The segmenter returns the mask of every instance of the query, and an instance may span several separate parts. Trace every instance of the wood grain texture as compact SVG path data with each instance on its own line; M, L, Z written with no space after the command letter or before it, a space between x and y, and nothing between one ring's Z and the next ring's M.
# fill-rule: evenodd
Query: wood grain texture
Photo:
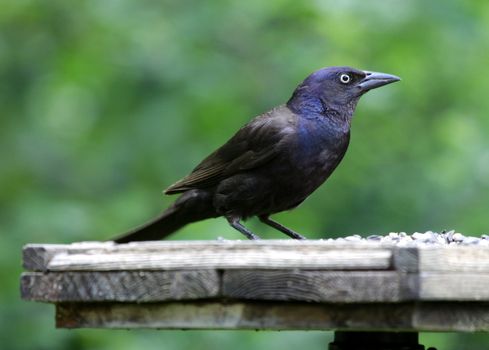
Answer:
M489 271L489 247L485 246L444 246L440 247L420 247L418 250L418 265L419 271L471 272L485 272Z
M40 271L44 270L49 262L55 254L58 254L66 251L67 245L59 245L49 244L45 245L39 244L29 244L24 247L22 252L23 258L23 266L26 270L35 271Z
M393 261L394 269L400 272L419 272L419 249L415 247L393 247Z
M21 295L23 299L56 303L58 327L204 329L299 329L453 331L489 331L489 248L479 246L409 246L403 247L372 242L352 242L269 240L256 242L244 241L165 241L123 244L86 242L64 245L27 245L23 251L25 268L34 272L25 272L21 278Z
M489 301L489 272L482 273L474 272L424 272L419 275L419 279L418 300L447 300L470 301Z
M23 247L23 267L29 271L47 271L47 266L53 257L60 254L73 254L83 252L94 252L107 250L114 246L114 242L78 242L80 243L66 244L28 244Z
M288 270L226 270L223 276L223 296L236 299L253 300L292 301L327 302L339 302L343 303L360 302L396 302L408 300L413 300L416 291L412 291L406 286L405 277L394 271L310 271Z
M458 331L467 332L489 331L489 302L465 302L451 302L447 303L443 302L433 302L431 303L423 303L417 305L416 311L413 315L413 327L422 331L437 331L454 332Z
M177 269L179 265L187 269L192 269L200 266L222 268L265 268L269 267L286 268L291 267L314 269L322 268L339 270L344 269L394 269L407 272L428 271L489 271L489 248L482 246L410 246L402 247L374 242L296 241L290 240L269 240L256 242L244 241L168 241L142 242L116 245L112 242L83 242L65 245L35 244L25 245L23 253L24 267L31 271L43 271L52 270L65 271L77 269L90 271L96 268L101 270L150 269ZM188 256L199 252L194 262L188 262ZM171 259L162 262L161 256Z
M31 259L26 262L26 269L40 271L116 271L139 270L173 270L254 268L258 269L289 268L339 270L384 270L392 268L392 249L373 244L330 244L324 241L291 242L291 240L283 241L252 242L246 241L192 242L181 241L133 243L125 244L102 244L98 247L94 244L87 243L87 250L80 244L67 245L56 254L51 251L60 248L46 249L50 252L48 257L36 260L36 264L30 264ZM42 256L46 247L33 246L27 245L25 250L37 251L33 255ZM40 267L40 262L45 262L44 266Z
M139 304L128 303L57 304L56 309L56 325L60 328L120 328L124 329L137 328L172 329L250 329L273 330L320 330L397 331L489 331L489 303L462 304L458 303L408 303L330 304L259 302L232 302L228 303L210 302L175 302L173 303Z
M219 280L218 273L213 270L200 270L195 271L144 271L104 272L90 272L40 273L36 272L24 273L21 278L21 295L23 299L47 302L98 302L105 301L128 302L150 302L172 300L206 299L217 296L219 292Z

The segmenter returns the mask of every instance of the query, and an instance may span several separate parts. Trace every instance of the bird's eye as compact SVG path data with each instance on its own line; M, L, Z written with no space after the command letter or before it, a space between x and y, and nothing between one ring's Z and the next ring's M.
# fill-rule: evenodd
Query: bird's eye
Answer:
M351 79L350 75L349 75L345 73L343 73L342 75L341 73L340 79L341 83L346 84L350 82L351 80Z

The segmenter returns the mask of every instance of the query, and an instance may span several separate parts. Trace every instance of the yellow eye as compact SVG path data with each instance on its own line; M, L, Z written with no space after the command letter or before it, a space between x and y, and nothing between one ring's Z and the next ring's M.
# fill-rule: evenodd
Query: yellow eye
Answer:
M351 81L351 77L348 74L344 73L342 75L341 73L340 79L341 83L346 84L347 84Z

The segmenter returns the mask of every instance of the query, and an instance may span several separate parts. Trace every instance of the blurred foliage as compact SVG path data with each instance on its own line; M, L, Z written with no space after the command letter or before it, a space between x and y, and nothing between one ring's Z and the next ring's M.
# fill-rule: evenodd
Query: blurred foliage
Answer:
M174 199L162 196L160 191L190 171L197 162L225 141L250 118L286 101L295 87L307 74L323 66L346 65L400 75L403 82L365 95L357 109L349 152L330 180L296 211L275 216L283 223L311 237L450 229L477 235L488 232L489 193L489 79L489 1L436 0L308 1L285 0L249 1L62 1L4 0L0 5L0 228L0 296L1 300L0 339L1 349L211 349L326 348L331 332L206 332L54 330L52 307L19 301L20 248L27 242L60 243L85 240L104 240L154 216ZM424 334L421 340L442 350L484 349L489 337L482 334ZM220 218L191 225L175 235L174 239L242 238ZM251 219L250 227L267 238L283 237Z

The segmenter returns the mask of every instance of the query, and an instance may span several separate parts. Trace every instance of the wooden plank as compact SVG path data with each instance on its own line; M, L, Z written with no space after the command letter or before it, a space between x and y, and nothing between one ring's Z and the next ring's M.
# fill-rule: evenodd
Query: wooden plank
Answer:
M418 300L442 300L475 301L489 301L489 272L483 273L476 272L472 273L466 272L462 273L458 272L422 272L419 276L419 289Z
M23 267L29 271L45 271L49 263L54 256L60 254L71 254L83 252L106 250L114 246L114 242L78 242L80 243L66 244L28 244L23 247Z
M420 331L469 332L489 331L489 303L485 302L431 302L418 304L412 318L412 326Z
M445 272L484 272L489 270L489 247L485 246L466 246L448 245L444 246L440 245L418 245L420 246L395 247L393 256L395 269L404 272L434 271Z
M179 242L175 241L134 243L117 245L113 244L104 244L99 247L91 245L85 250L79 245L68 246L56 253L50 252L49 257L38 259L35 265L26 264L28 269L44 271L111 271L134 270L182 270L205 269L238 269L242 268L265 269L284 269L288 268L338 270L384 270L392 268L392 252L390 248L382 247L377 244L333 244L323 241L311 241L301 242L288 240L282 241L250 242L251 241ZM26 250L39 249L39 247L26 246ZM42 256L43 249L36 254ZM41 267L39 261L47 263Z
M23 256L23 266L26 270L39 271L44 270L49 262L55 254L66 252L67 245L62 245L48 244L44 245L40 244L29 244L24 247L22 252Z
M404 276L394 271L310 271L288 270L226 270L223 275L223 296L236 299L255 300L287 301L332 302L350 303L355 302L396 302L408 300L412 300L417 291L411 291L406 284Z
M171 303L139 304L129 303L56 304L56 324L58 328L120 328L124 329L137 328L170 329L235 329L286 330L310 330L409 331L489 331L489 303L389 303L349 304L320 304L280 302L231 302L227 303L211 302L175 302Z
M489 247L485 246L437 246L433 247L420 247L418 251L419 267L419 271L471 272L485 272L489 271Z
M489 267L489 248L478 246L429 246L425 245L401 247L377 242L346 242L313 240L307 241L281 240L253 241L165 241L143 242L116 245L112 242L83 242L66 245L48 245L30 244L24 247L24 265L27 270L38 271L47 270L54 256L56 261L52 262L52 268L61 268L65 264L70 267L68 256L79 255L80 263L86 266L87 262L83 258L92 259L94 255L113 255L125 258L127 264L148 264L152 266L159 264L154 258L151 262L145 261L138 261L138 253L152 255L176 253L184 251L227 254L252 258L255 251L262 260L266 251L270 253L269 259L277 259L277 264L288 253L309 257L316 261L310 265L318 266L323 255L327 253L333 255L338 254L344 251L347 255L351 250L352 260L337 257L330 263L336 269L358 266L363 269L371 267L375 269L386 269L385 256L392 256L391 251L395 251L393 258L396 269L412 272L420 271L487 271ZM291 256L288 261L298 260L298 257ZM211 258L206 263L217 260ZM287 264L287 257L282 263Z
M195 271L135 271L113 272L88 272L40 273L36 272L24 273L21 278L21 295L23 299L47 302L92 302L96 301L139 302L151 302L173 300L210 298L219 295L219 277L217 271L211 270L197 270Z
M416 247L395 247L393 250L393 261L394 269L401 272L417 272L419 269L419 261L418 252L420 250Z
M442 273L400 274L395 271L314 271L282 270L224 270L222 279L216 270L196 270L194 271L132 271L110 272L75 272L23 273L21 280L21 295L23 299L47 302L90 302L94 301L145 302L206 298L221 296L234 299L253 300L327 302L334 303L422 301L450 300L455 301L489 301L489 274L481 273Z
M58 304L56 310L56 323L58 328L150 328L173 329L262 329L278 330L291 329L323 330L330 329L345 328L368 329L372 328L381 329L393 324L401 324L404 329L410 326L410 306L403 306L396 312L382 304L376 305L352 305L277 303L262 303L231 302L227 303L205 302L185 303L131 304Z

